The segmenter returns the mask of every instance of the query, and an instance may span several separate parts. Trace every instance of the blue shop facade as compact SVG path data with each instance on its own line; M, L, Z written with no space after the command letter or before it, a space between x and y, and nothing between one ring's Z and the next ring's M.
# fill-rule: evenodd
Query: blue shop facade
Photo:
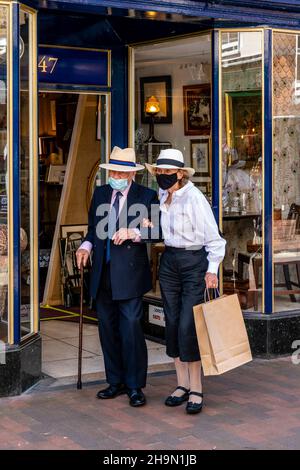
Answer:
M275 0L264 1L220 0L216 1L180 0L142 1L68 0L11 2L0 1L0 396L20 394L39 380L42 374L40 325L46 308L71 309L78 306L78 286L74 252L86 230L88 208L95 185L105 183L106 175L98 170L99 163L107 160L114 145L135 147L138 163L154 162L161 149L173 147L182 150L187 165L195 168L194 182L210 201L218 224L227 241L227 253L220 270L220 286L223 293L237 293L243 310L253 354L265 358L294 353L300 336L300 8L299 1ZM154 243L148 247L152 270L152 289L144 298L144 328L147 337L163 342L164 319L157 275L163 244ZM156 189L155 182L145 172L136 176L139 183ZM86 306L92 314L93 307L86 297Z

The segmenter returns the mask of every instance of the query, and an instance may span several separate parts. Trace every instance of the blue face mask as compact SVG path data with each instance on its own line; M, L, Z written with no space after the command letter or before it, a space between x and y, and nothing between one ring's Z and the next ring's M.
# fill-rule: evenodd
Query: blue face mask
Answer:
M109 176L108 183L114 190L123 191L128 187L128 180L126 179L117 179Z

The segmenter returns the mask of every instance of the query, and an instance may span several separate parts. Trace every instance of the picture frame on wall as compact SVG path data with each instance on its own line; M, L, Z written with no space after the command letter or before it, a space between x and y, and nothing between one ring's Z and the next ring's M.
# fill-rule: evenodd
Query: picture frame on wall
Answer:
M210 141L210 137L202 137L202 138L190 140L190 148L191 166L195 171L195 176L206 177L211 176L211 162Z
M97 100L97 104L96 121L96 140L99 141L101 140L101 125L102 127L101 118L101 103L100 96L98 96Z
M49 183L63 184L66 170L66 165L49 165L48 171L46 179L46 182Z
M251 168L251 163L258 161L262 150L262 91L252 90L240 92L225 92L226 136L227 143L229 148L234 149L236 155L240 156L243 161L249 162Z
M206 181L195 181L194 184L206 197L210 197L210 192L209 187L210 189L210 183Z
M74 239L79 238L84 238L86 235L88 230L88 226L87 224L83 224L77 225L71 224L69 225L62 225L60 226L61 234L61 238L70 238Z
M211 89L210 84L203 84L199 85L193 85L183 86L184 124L184 131L185 135L209 135L211 132Z
M171 75L162 75L164 76L140 77L140 105L141 121L143 124L147 124L151 121L149 117L145 111L145 103L151 96L155 96L158 101L160 106L160 110L158 114L154 116L154 122L158 124L172 124L172 79Z

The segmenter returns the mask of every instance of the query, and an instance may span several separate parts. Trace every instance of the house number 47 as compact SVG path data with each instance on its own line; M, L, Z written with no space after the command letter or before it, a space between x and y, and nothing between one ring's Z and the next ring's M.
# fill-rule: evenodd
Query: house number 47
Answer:
M38 64L38 66L42 73L48 73L52 74L57 64L58 60L58 58L47 56L43 56L40 60Z

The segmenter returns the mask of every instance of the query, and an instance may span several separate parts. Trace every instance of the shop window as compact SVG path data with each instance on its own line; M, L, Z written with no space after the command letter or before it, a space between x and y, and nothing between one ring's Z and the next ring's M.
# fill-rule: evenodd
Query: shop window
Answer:
M220 199L222 218L222 227L224 236L227 241L226 253L223 265L223 292L230 294L237 291L243 310L262 310L263 230L262 222L263 196L262 163L263 156L262 137L262 32L237 32L240 42L240 55L238 60L227 61L227 51L223 49L223 41L228 41L229 33L225 32L221 34L222 47L221 78L222 88L221 92L222 140L221 151L222 191Z
M20 293L20 306L21 338L33 332L37 327L37 322L33 323L38 314L37 279L37 271L38 267L35 258L37 251L36 243L37 227L37 216L35 199L36 195L37 181L37 162L35 152L35 126L36 118L33 103L35 99L35 91L33 83L33 76L32 71L34 67L33 60L33 49L34 45L33 26L33 15L21 8L20 13L19 33L20 41L20 150L19 154L20 162L20 255L21 262L20 279L21 290Z
M7 97L7 7L0 7L0 341L7 342L8 326L8 281L9 277L8 268L8 145L7 124L8 120Z
M191 180L206 197L211 200L212 167L211 162L211 37L210 32L197 37L173 40L155 44L141 46L134 49L135 64L135 117L134 141L138 162L143 163L155 163L160 150L171 147L181 150L184 156L186 166L195 168L195 173ZM158 278L158 271L160 256L165 247L163 243L155 243L148 249L151 259L153 279L152 291L147 294L146 298L160 298ZM138 182L158 190L156 179L146 171L137 175ZM151 103L154 107L151 114Z
M274 218L273 225L273 252L274 274L274 311L292 310L299 308L300 292L300 99L300 68L299 59L300 45L299 34L273 33L273 171L274 177L273 198Z

